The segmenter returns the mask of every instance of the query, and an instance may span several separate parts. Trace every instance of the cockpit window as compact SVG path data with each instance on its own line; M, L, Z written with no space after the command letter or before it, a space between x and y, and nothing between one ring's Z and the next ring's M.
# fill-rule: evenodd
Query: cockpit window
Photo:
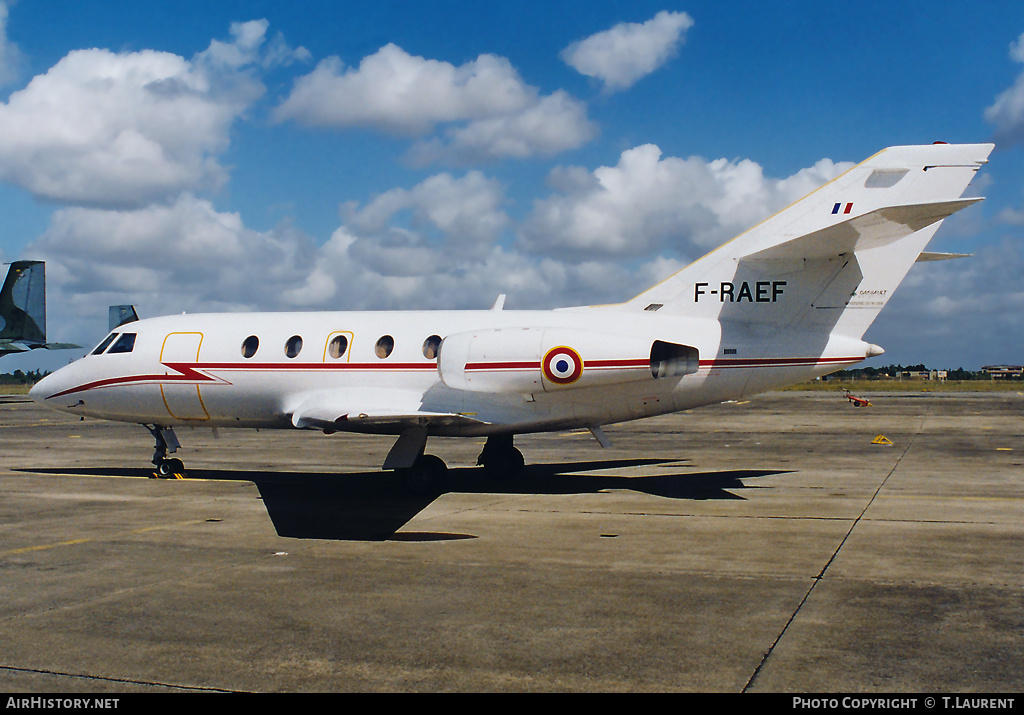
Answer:
M136 333L123 333L109 350L108 354L123 353L131 353L134 347L136 337Z
M92 351L91 355L98 355L104 352L104 351L117 336L118 334L115 332L110 334Z

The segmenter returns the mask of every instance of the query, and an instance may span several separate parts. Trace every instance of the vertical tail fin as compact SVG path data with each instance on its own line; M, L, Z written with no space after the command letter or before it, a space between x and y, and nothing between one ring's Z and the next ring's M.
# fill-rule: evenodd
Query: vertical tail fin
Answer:
M45 264L40 261L17 261L12 263L0 293L0 318L4 322L0 332L0 340L18 340L33 343L46 343L46 333Z
M137 311L135 305L113 305L108 307L108 322L109 326L108 330L112 331L121 326L128 323L134 322L139 320Z
M859 340L907 273L945 217L980 200L959 198L993 148L991 144L963 145L936 144L887 148L814 192L626 303L625 308L765 325L773 329L836 332Z

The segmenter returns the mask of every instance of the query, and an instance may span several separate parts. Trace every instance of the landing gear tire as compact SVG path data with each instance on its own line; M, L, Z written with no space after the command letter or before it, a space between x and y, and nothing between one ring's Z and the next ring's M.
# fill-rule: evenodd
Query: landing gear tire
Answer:
M497 481L509 481L514 479L522 473L525 465L524 457L518 449L513 447L506 451L488 456L482 463L488 477Z
M184 464L181 459L174 458L169 459L161 459L156 464L156 474L158 478L184 478L185 474Z
M523 455L512 443L512 435L503 435L489 437L478 459L478 464L482 465L487 476L497 481L508 481L516 478L522 473L525 463Z
M175 478L182 479L186 477L183 461L176 458L168 458L166 454L175 452L180 446L176 436L171 428L158 425L143 425L153 435L155 442L154 455L152 461L157 470L153 473L153 478Z
M402 477L407 489L414 494L420 495L440 493L444 491L447 474L447 467L441 459L433 455L426 454L418 457L411 467L402 470Z

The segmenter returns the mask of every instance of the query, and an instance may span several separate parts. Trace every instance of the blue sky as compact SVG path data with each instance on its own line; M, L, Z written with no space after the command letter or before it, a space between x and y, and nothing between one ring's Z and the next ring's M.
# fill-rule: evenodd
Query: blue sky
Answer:
M133 302L145 316L184 311L488 307L503 292L511 309L623 301L887 145L936 142L997 142L996 151L972 188L989 199L946 221L929 250L974 253L974 259L917 265L866 337L888 351L869 364L919 363L951 368L1022 362L1024 184L1024 5L1017 1L898 3L629 2L483 3L453 2L62 2L21 0L6 4L0 44L0 259L41 258L48 262L50 339L93 344L105 333L107 305ZM57 367L70 356L7 356L0 370Z

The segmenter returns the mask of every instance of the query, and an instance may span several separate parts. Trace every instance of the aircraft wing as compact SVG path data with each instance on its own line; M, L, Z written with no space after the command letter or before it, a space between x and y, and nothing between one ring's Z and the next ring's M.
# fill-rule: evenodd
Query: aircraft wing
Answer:
M304 394L293 401L293 405L284 411L296 428L314 428L329 431L371 431L378 432L393 431L397 433L408 427L420 426L445 427L487 424L474 414L431 410L425 409L423 403L423 394L419 391L385 388L350 388L350 389L318 391Z

